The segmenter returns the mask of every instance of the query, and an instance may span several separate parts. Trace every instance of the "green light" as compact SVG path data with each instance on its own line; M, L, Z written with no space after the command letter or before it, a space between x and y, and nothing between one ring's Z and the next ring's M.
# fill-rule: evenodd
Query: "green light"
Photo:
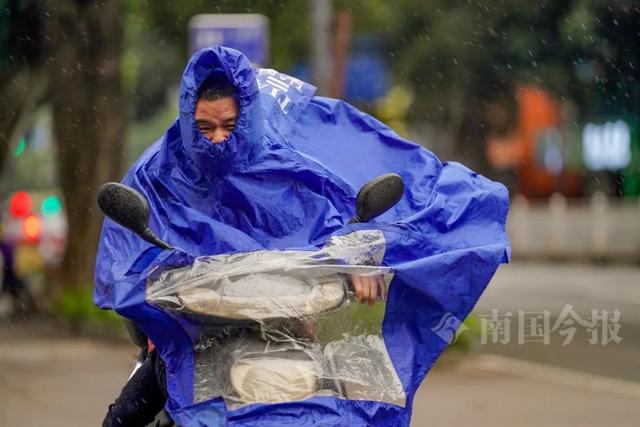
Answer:
M26 139L23 137L22 137L19 142L16 148L14 155L16 158L23 154L23 153L25 150L27 143Z
M59 199L56 195L50 195L43 200L41 204L41 211L44 216L49 217L54 216L60 213L62 209L61 203Z

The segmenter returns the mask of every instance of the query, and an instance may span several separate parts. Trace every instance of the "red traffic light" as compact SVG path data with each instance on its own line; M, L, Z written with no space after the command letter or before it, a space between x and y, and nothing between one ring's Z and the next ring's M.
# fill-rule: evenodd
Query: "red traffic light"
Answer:
M18 218L25 217L31 213L32 207L32 198L28 193L23 191L15 192L10 201L10 212L13 216Z

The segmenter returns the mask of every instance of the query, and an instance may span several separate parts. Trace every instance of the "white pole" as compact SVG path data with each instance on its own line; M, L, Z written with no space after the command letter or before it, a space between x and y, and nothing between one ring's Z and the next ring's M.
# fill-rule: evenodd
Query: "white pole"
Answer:
M330 74L332 67L330 44L332 5L331 0L310 0L310 15L312 36L311 51L311 64L313 81L318 89L318 95L328 95L328 87Z
M610 234L608 216L608 198L603 192L597 191L592 195L591 200L590 207L592 219L591 242L591 248L592 256L598 259L606 257L608 250L608 239Z
M550 234L548 242L549 255L554 258L563 258L567 256L567 246L566 244L567 228L566 218L567 214L567 199L561 194L557 192L550 197L548 207L549 211L551 215Z

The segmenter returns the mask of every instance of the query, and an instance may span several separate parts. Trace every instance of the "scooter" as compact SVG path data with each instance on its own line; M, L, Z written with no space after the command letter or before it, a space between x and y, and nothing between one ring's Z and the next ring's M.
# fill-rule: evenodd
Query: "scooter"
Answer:
M332 238L318 251L288 251L270 250L200 257L190 266L152 273L147 286L146 301L163 310L191 331L194 351L194 404L222 395L228 408L232 409L255 403L273 403L299 400L318 395L328 395L346 399L380 400L404 405L404 392L381 339L381 316L378 324L371 325L361 321L361 309L353 301L352 276L384 277L387 285L393 273L390 268L380 266L384 252L384 235L379 230L359 230ZM98 194L99 206L108 217L160 248L171 249L170 245L160 239L149 229L149 202L136 190L119 183L106 183ZM356 214L349 223L368 222L390 209L401 199L404 189L403 180L397 174L386 174L374 179L361 188L356 199ZM137 366L148 356L147 337L135 322L127 321L127 327L133 342L141 348Z

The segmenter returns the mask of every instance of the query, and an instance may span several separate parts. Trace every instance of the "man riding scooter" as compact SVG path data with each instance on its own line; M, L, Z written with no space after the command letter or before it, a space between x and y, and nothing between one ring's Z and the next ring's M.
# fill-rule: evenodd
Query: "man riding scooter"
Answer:
M98 254L94 298L99 307L113 309L137 323L157 346L148 365L142 371L141 389L154 382L161 391L166 374L166 411L181 425L409 425L413 393L447 343L433 330L445 313L464 320L499 264L508 259L508 242L504 229L507 207L507 190L457 164L440 162L433 154L397 136L390 128L343 102L314 96L315 87L273 70L255 70L242 53L217 46L197 52L186 67L181 84L179 117L163 136L146 151L122 180L149 200L150 227L166 245L154 245L112 221L105 220ZM173 315L149 298L149 291L158 281L158 273L194 267L201 258L275 250L316 252L332 239L376 232L386 243L380 262L394 270L383 321L381 348L406 399L401 403L383 399L321 394L279 403L264 400L240 407L229 405L216 394L198 399L198 332L193 330L194 323ZM401 201L374 223L348 224L356 212L356 193L368 180L393 171L408 185ZM354 276L353 287L360 300L369 304L387 296L385 284L378 275ZM118 407L108 416L117 421ZM160 394L151 399L161 403L165 396ZM179 294L171 301L186 299Z
M167 398L165 364L151 346L148 356L123 389L121 394L110 407L103 424L107 426L124 425L145 425L152 421L165 405ZM196 104L195 119L200 133L213 144L223 144L236 127L239 113L237 91L226 79L217 76L204 82L198 93L198 100ZM381 276L368 276L350 275L356 299L363 304L373 305L377 298L386 299L386 286Z

